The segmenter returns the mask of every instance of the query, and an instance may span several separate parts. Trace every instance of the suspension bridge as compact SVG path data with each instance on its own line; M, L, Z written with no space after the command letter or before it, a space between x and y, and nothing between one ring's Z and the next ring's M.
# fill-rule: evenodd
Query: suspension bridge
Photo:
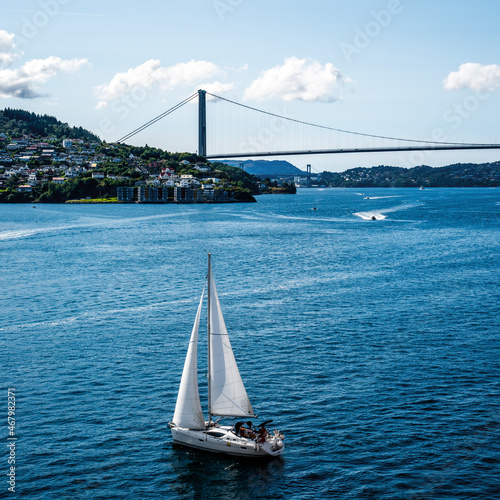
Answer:
M140 133L179 109L198 98L198 154L207 159L218 159L319 154L371 153L405 151L481 150L488 149L500 149L500 144L489 144L410 139L357 132L308 122L277 112L270 112L243 104L202 90L198 91L164 112L122 137L117 142L121 143ZM207 101L212 101L211 113L207 115Z

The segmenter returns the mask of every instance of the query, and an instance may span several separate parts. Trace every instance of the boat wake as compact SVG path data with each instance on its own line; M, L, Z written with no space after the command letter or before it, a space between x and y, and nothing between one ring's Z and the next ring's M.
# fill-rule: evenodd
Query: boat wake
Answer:
M5 241L28 238L35 236L74 230L84 228L113 228L121 226L141 224L148 220L172 218L182 216L189 215L189 212L179 212L174 214L161 214L138 217L123 218L119 218L102 217L98 218L88 217L81 217L79 221L72 224L62 225L57 225L42 227L35 227L23 229L0 231L0 241Z
M377 211L371 211L369 212L362 212L354 213L353 215L357 216L363 219L364 220L382 220L386 219L387 216Z
M0 232L0 241L7 241L11 240L27 238L40 234L51 232L57 232L78 227L76 226L58 226L60 227L40 228L24 229L20 230L6 231Z
M369 221L378 220L383 220L387 218L386 214L414 208L422 205L419 203L409 203L407 204L398 205L394 207L390 207L386 209L369 211L363 212L359 212L352 214L364 220L371 220Z
M404 195L392 195L390 196L367 196L363 199L375 200L382 199L395 198L399 198L403 196Z
M35 329L43 327L49 327L53 328L71 324L80 325L92 323L113 318L122 318L126 314L130 315L143 313L149 311L166 308L167 306L171 309L184 305L193 303L193 298L182 299L152 303L144 305L136 305L129 307L104 309L100 310L97 309L72 316L63 317L56 319L51 319L44 321L37 321L22 323L17 323L0 327L0 332L10 332L19 331L23 329Z

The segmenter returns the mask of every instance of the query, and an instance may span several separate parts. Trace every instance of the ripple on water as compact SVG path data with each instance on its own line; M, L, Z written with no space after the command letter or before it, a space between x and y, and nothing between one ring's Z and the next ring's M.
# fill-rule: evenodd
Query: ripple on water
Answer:
M16 421L19 494L31 498L118 498L285 498L468 499L496 498L500 489L500 359L498 281L499 206L492 190L458 190L366 190L369 201L349 190L302 191L295 197L262 197L257 204L218 207L120 206L47 206L44 212L6 205L0 227L2 242L2 308L0 365L8 367L6 385L16 388ZM206 250L213 251L217 284L236 357L259 422L269 419L286 434L286 453L278 459L260 464L173 447L167 423L172 417L189 336L204 278ZM372 212L387 216L382 224L368 223L352 215ZM203 385L206 373L200 367L199 378ZM207 357L202 343L200 363Z

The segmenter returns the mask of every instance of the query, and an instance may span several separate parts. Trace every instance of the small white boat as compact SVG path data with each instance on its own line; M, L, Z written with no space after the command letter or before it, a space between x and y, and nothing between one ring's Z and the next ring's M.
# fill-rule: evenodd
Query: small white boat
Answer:
M197 351L199 326L204 294L203 290L192 331L179 389L174 415L170 426L174 443L211 452L247 457L275 457L284 452L284 436L280 431L268 432L266 426L271 420L254 427L249 419L256 418L239 372L227 332L211 269L211 254L208 254L207 294L208 368L208 421L203 415L199 393L197 370ZM219 425L222 418L245 419L232 425ZM215 422L211 417L219 417Z

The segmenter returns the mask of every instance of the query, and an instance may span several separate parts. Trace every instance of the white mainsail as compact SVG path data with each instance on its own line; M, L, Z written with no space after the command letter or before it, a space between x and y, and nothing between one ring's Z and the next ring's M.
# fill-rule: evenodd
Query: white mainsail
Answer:
M210 389L209 414L214 415L232 417L255 417L252 407L238 369L227 332L212 273L210 269L209 275L210 311L209 309L211 331L209 336L210 348Z
M173 419L173 423L178 426L197 430L206 428L204 418L202 411L199 394L197 370L197 351L199 327L204 291L203 292L200 301L191 336L183 371L177 400Z

